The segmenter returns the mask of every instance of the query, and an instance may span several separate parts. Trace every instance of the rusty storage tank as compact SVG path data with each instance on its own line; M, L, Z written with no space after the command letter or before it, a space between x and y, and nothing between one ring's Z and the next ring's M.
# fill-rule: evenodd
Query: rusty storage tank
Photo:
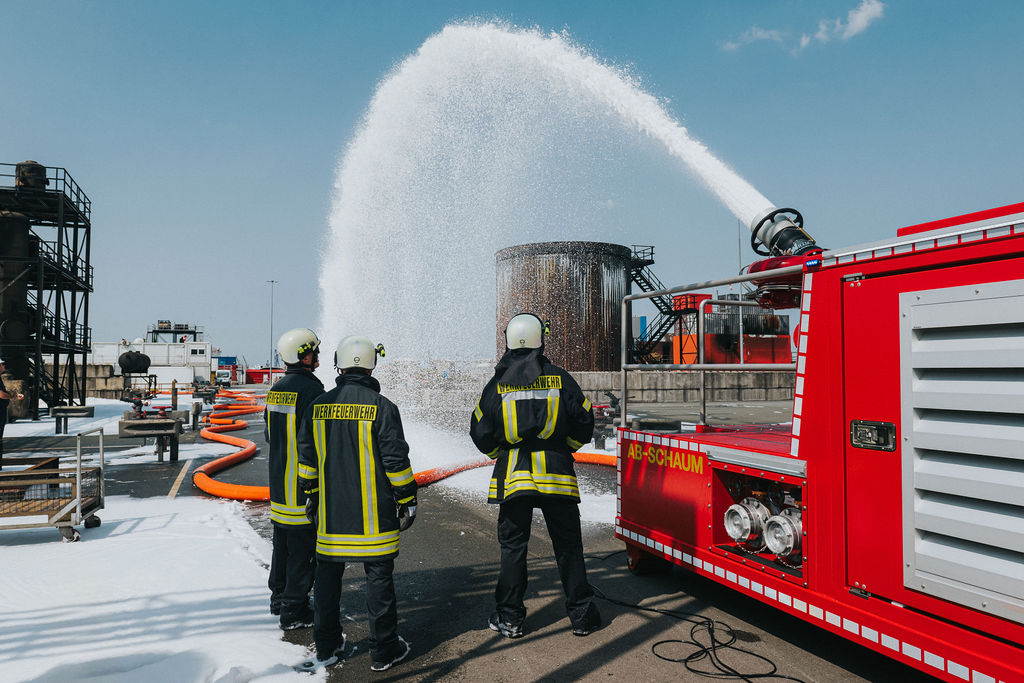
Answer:
M15 187L20 188L44 189L49 183L46 173L46 167L39 163L33 160L28 160L16 164L15 178Z
M497 294L497 357L505 352L504 328L510 318L521 312L531 312L551 322L551 333L545 341L545 354L554 362L572 371L612 371L620 369L621 300L629 291L630 248L616 244L582 241L532 243L505 248L496 253Z

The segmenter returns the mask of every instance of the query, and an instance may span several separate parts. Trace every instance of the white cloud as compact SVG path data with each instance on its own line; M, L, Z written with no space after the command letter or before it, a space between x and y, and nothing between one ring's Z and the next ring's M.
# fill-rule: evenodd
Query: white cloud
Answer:
M838 31L842 21L837 19L832 21L821 20L819 23L818 30L814 37L820 42L824 43L828 42L833 32Z
M861 0L860 4L848 12L845 23L842 18L820 20L816 31L813 35L806 33L801 34L796 45L788 49L793 55L798 54L814 42L825 44L836 38L844 41L865 31L870 25L883 16L885 5L881 0ZM785 48L790 40L785 32L752 26L735 40L726 42L722 46L724 50L735 51L748 44L765 40L775 42Z
M784 40L784 36L781 32L773 30L766 30L756 26L752 26L734 41L729 41L723 44L723 49L730 50L736 50L745 45L752 43L766 40L776 42L781 44Z
M858 7L849 11L846 25L841 36L844 41L866 30L868 26L876 20L882 17L884 9L884 4L879 0L863 0Z

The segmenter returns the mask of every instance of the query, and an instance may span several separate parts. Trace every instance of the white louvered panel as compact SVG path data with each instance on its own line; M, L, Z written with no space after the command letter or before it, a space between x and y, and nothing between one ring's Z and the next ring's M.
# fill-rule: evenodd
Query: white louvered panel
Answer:
M1024 413L1024 393L1021 382L992 379L972 379L965 377L956 380L934 379L922 379L914 382L913 388L915 407L945 410Z
M916 527L920 530L945 535L1024 554L1024 526L1020 517L1021 509L1017 506L986 502L936 494L930 494L918 500L915 511Z
M912 325L914 329L928 328L973 327L1018 323L1024 323L1024 311L1020 307L1019 295L1011 292L995 296L980 291L974 292L967 288L961 288L960 300L949 300L913 306ZM979 305L980 300L985 302Z
M917 552L917 567L920 571L938 577L956 580L968 585L979 585L988 590L1014 598L1018 606L1016 616L1017 621L1024 621L1024 558L1004 553L994 553L985 547L981 552L955 539L927 537L919 542ZM971 600L969 606L979 606L981 601Z
M964 367L983 368L1024 368L1024 333L1017 331L1015 335L997 338L975 338L964 336L952 338L937 338L913 342L914 368L960 368Z
M986 413L955 413L951 411L925 411L913 428L912 438L914 446L927 449L944 450L981 455L1005 457L1015 459L1024 459L1024 420L1013 421L1009 418Z
M1024 280L900 293L900 305L903 496L904 586L1024 624L1024 370Z
M1024 463L1008 463L997 460L995 466L977 463L986 459L950 453L929 453L927 457L921 457L918 461L915 470L914 486L919 490L941 492L954 495L1011 504L1020 504L1024 499Z

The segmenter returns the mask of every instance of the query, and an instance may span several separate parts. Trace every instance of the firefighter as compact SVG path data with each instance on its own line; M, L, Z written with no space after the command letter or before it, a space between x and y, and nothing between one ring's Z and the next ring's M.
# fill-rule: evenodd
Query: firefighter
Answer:
M370 375L385 350L364 337L348 336L340 342L335 353L336 387L313 402L300 431L299 475L313 496L309 514L317 523L314 640L317 656L300 666L313 671L336 664L343 655L345 637L340 620L340 598L345 563L362 562L366 578L366 604L369 620L372 671L385 671L408 656L411 646L397 633L397 608L393 577L394 563L399 547L399 532L410 528L416 516L417 488L411 467L399 409L380 393L380 383Z
M487 621L490 628L509 638L522 637L526 609L523 601L527 583L526 556L534 508L542 509L566 597L566 610L575 636L587 636L602 625L586 575L578 504L580 500L572 453L591 440L594 422L591 403L568 372L549 361L543 354L543 338L549 327L538 316L526 313L514 316L505 328L506 348L471 417L470 436L478 449L496 461L489 487L488 502L499 504L497 534L501 550L500 572L495 592L496 610Z
M313 586L315 562L315 529L304 513L308 495L302 490L298 473L298 438L299 422L315 399L324 393L323 383L312 373L319 365L319 339L313 331L305 328L288 330L280 337L277 347L280 358L286 364L286 373L273 386L266 396L266 438L269 444L269 482L273 531L273 551L268 585L271 591L270 608L272 613L280 616L280 628L286 631L313 626L313 613L309 603L309 593Z
M4 360L0 358L0 469L2 469L3 459L3 433L8 417L8 405L11 399L21 400L25 398L21 392L13 392L7 391L2 379L2 375L6 370Z

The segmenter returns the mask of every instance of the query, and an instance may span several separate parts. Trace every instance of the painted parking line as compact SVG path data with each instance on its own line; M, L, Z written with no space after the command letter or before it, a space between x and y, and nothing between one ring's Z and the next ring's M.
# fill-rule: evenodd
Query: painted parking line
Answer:
M183 480L191 464L192 460L186 460L175 481L168 495L168 499L173 499L176 495Z

